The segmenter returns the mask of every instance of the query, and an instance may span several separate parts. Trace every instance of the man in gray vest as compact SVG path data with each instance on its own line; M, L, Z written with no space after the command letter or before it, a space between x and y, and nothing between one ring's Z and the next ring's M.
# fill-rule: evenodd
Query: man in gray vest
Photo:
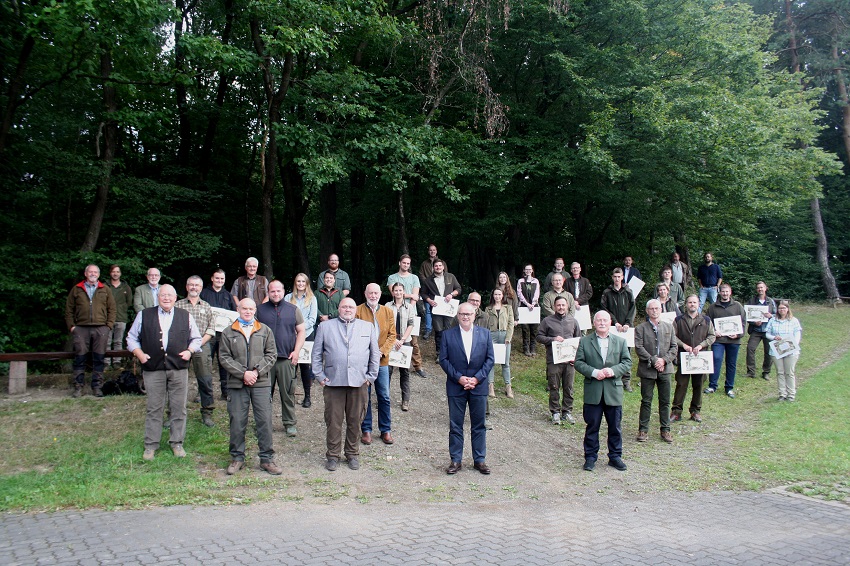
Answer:
M163 410L167 398L169 403L170 421L170 443L174 456L183 458L186 454L183 446L186 424L186 409L189 362L193 354L201 351L202 338L194 319L187 310L175 308L176 290L170 285L162 285L158 293L159 306L147 308L138 313L128 335L128 347L142 365L147 397L144 460L153 460L161 439L163 423Z

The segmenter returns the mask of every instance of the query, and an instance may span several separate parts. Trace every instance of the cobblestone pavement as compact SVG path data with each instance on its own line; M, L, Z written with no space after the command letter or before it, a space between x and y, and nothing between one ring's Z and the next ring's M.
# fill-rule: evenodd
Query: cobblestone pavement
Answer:
M138 511L95 511L0 515L0 555L5 565L171 564L471 564L700 564L711 565L732 564L761 565L848 564L850 550L850 508L842 504L826 503L779 493L729 493L663 494L619 498L603 495L553 506L541 501L518 501L493 504L363 504L341 501L324 504L276 502L242 506L158 508Z

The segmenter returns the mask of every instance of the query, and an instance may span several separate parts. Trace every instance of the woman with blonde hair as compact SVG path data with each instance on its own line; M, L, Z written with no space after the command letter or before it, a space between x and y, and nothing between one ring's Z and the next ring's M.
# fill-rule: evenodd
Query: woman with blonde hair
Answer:
M304 319L306 340L311 343L314 339L318 312L317 307L317 302L312 291L307 275L299 272L294 279L292 291L283 298L299 308ZM299 364L304 392L304 398L301 406L308 409L311 405L311 389L312 377L311 365L307 364Z
M777 372L779 395L779 401L794 401L796 392L795 368L800 352L800 345L802 330L800 323L793 315L787 300L783 300L778 303L776 315L769 320L765 330L766 339L773 341L773 346L770 351L774 359ZM779 345L785 342L785 348Z

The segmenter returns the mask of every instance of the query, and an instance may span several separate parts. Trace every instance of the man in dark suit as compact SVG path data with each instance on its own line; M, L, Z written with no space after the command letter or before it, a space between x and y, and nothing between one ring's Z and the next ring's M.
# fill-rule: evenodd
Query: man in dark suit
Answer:
M639 359L637 374L640 379L642 397L639 418L639 430L636 440L640 442L646 442L648 438L648 430L655 385L658 389L660 430L661 440L672 444L673 440L670 430L670 409L671 377L675 369L675 362L678 350L675 333L672 324L660 321L661 303L658 299L650 299L646 305L647 320L635 329L635 349Z
M640 272L633 264L633 260L632 256L625 256L624 261L623 268L623 281L624 285L628 285L632 278L643 280Z
M625 340L616 336L610 336L611 316L607 311L598 311L593 320L595 331L583 337L580 341L574 364L577 371L585 376L583 418L587 424L584 441L584 451L585 457L584 470L590 471L594 470L599 448L599 431L603 414L608 427L608 447L609 465L623 472L627 467L622 458L622 444L621 423L623 396L622 376L630 371L632 360Z
M486 450L486 434L485 417L488 389L488 375L495 362L494 353L489 330L473 324L477 308L469 303L464 303L459 306L457 318L460 324L442 333L439 363L447 375L446 388L450 420L449 447L451 462L446 471L449 475L456 474L462 467L464 436L463 427L467 405L469 407L474 468L484 475L490 474L490 469L485 462Z

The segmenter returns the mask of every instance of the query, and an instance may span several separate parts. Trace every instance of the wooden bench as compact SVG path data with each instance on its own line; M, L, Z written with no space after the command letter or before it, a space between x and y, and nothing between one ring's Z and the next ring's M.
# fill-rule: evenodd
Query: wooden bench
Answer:
M8 393L11 395L22 395L26 393L27 379L27 363L31 361L66 360L73 360L75 356L74 352L27 352L23 353L0 353L0 362L10 362ZM105 357L108 358L131 357L132 353L125 349L123 350L107 350Z

